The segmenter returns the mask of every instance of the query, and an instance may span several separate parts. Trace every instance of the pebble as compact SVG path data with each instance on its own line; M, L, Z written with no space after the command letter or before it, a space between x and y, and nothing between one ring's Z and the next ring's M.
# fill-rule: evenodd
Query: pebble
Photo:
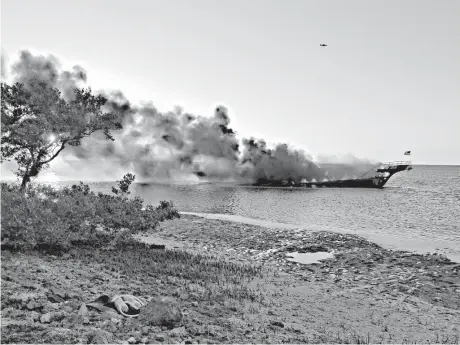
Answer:
M95 288L91 288L87 290L93 294L97 294L98 292L99 291Z
M84 316L88 314L88 310L85 304L82 304L79 309L78 312L79 315L83 315Z
M91 342L94 344L108 344L109 342L109 335L105 332L99 329L95 331Z
M165 335L160 333L159 335L158 333L155 337L156 340L160 341L164 341L166 338L166 336Z
M49 313L43 314L40 318L40 322L43 323L50 323L52 320L52 314L51 312Z
M178 327L173 329L169 332L169 336L170 335L174 337L178 337L185 336L186 334L186 332L185 327Z
M36 302L32 301L30 301L26 306L27 309L29 310L33 310L37 308Z
M68 313L72 313L73 312L73 308L70 306L67 305L63 307L62 310Z
M127 340L128 342L128 344L135 344L137 341L135 337L131 337Z
M283 328L284 328L284 324L281 322L277 321L273 321L272 320L271 325L276 326Z
M41 315L40 314L40 313L33 311L29 314L30 316L30 317L33 321L37 321L40 320Z

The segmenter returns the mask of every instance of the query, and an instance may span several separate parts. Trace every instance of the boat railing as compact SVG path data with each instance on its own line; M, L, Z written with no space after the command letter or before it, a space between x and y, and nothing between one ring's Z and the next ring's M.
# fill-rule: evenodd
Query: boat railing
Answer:
M380 163L379 166L390 166L407 165L411 165L411 162L409 161L393 161L395 162L390 162Z
M390 162L380 163L383 165L410 165L411 163L411 161L392 161L394 162Z

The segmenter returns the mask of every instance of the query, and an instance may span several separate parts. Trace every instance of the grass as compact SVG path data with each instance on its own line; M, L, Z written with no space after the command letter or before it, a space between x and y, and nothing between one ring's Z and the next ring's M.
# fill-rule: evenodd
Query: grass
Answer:
M119 248L115 251L105 250L94 251L89 249L85 250L74 251L72 256L87 264L94 262L101 264L108 270L115 271L124 276L159 280L181 288L181 292L194 295L201 300L218 300L233 299L237 301L245 300L256 301L263 301L263 295L257 290L248 288L247 283L257 278L263 278L262 267L245 264L235 264L210 256L194 254L179 250L166 250L152 249L140 244L123 248Z

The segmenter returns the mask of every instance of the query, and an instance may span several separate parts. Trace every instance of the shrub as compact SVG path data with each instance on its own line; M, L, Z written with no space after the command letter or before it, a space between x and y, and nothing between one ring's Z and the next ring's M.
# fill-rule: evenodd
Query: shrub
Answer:
M142 199L138 197L128 198L129 186L134 180L134 175L128 174L119 183L120 189L113 195L92 192L88 185L81 183L58 191L49 186L36 185L25 194L19 190L19 186L2 183L1 218L2 230L1 234L2 246L16 250L23 249L35 249L58 252L79 245L94 247L105 247L133 241L132 235L154 230L162 221L181 217L172 202L162 201L158 207L147 205L144 209Z

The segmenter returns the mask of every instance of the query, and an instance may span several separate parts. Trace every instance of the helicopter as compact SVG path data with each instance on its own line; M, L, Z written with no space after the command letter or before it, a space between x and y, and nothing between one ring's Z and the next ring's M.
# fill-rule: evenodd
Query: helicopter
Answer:
M324 44L320 44L321 47L326 47L328 45Z

